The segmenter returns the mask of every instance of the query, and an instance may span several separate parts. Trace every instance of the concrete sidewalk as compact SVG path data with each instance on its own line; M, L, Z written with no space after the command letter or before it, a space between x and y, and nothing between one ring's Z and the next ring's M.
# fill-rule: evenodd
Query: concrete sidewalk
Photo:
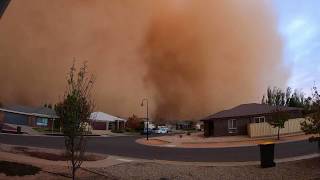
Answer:
M106 137L111 137L126 136L132 136L136 134L125 133L127 132L121 133L114 133L110 130L91 130L92 134L101 136Z
M181 136L179 135L172 135L156 137L150 138L149 142L143 138L137 140L137 143L154 146L170 147L191 148L213 148L232 147L251 146L255 146L264 142L269 141L276 143L282 143L295 141L306 140L313 135L306 135L302 133L296 134L284 135L280 136L280 140L277 140L276 136L267 137L251 138L248 136L232 136L216 137L212 137L204 138L202 133L193 133L195 134L187 135L185 134Z

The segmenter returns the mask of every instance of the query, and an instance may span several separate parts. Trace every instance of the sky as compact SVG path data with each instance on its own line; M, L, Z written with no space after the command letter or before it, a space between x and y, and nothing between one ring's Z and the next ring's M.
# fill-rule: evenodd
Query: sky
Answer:
M288 82L288 86L303 90L306 94L310 94L312 87L315 83L318 87L320 83L320 64L318 63L320 55L320 9L319 11L320 4L320 0L274 0L275 8L278 18L278 30L284 41L284 61L286 65L290 66L291 72L291 76Z

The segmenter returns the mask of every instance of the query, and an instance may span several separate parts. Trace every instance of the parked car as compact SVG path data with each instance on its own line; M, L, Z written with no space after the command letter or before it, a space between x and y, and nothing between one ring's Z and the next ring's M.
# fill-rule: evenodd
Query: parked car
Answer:
M143 135L149 134L149 135L153 133L153 130L149 128L147 132L147 128L144 128L143 132L142 130L141 133Z
M157 134L164 134L168 133L168 128L162 127L158 128L153 129L153 132Z

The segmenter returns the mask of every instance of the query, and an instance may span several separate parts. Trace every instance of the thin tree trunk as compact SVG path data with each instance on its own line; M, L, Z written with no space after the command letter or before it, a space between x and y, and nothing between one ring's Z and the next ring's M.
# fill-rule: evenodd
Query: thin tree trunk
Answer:
M278 128L278 140L280 140L280 128Z
M72 171L72 179L75 180L75 171L76 171L74 166L73 164Z
M75 166L74 151L74 139L72 136L71 143L71 156L72 170L72 179L75 180Z

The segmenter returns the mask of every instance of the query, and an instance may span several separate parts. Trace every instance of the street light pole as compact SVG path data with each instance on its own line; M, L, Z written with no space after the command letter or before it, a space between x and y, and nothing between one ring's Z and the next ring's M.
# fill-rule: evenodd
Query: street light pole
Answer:
M149 120L148 113L149 115L148 110L148 99L146 98L145 97L142 101L141 106L144 106L144 101L146 101L146 107L147 113L146 111L147 117L147 139L148 141L149 131Z

